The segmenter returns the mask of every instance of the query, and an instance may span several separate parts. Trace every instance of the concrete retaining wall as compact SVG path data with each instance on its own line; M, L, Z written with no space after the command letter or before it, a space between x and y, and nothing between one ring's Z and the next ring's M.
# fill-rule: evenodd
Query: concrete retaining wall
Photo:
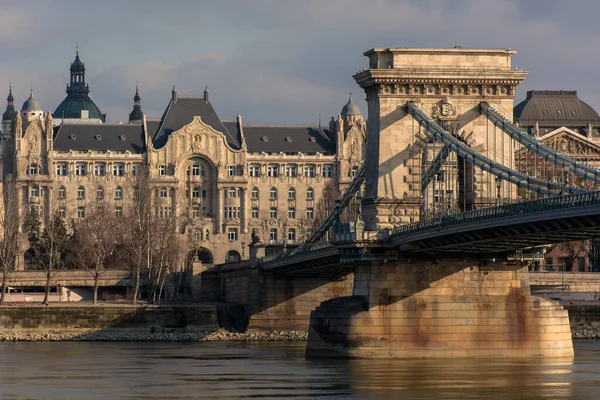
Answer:
M0 332L23 332L81 333L99 331L124 331L128 332L173 331L198 332L203 331L213 331L219 328L216 306L130 306L126 305L110 306L68 306L52 305L48 307L42 306L6 306L0 307Z

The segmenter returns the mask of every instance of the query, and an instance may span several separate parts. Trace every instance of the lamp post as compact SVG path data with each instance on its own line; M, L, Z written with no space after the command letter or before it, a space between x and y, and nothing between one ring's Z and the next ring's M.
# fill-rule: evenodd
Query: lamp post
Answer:
M497 193L496 206L499 206L501 201L501 196L500 192L501 186L501 179L500 177L496 177L496 183Z

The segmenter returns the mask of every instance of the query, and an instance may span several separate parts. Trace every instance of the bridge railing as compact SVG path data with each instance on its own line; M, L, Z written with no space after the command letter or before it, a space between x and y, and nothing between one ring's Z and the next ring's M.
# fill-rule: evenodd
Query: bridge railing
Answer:
M260 260L261 264L276 261L285 258L293 256L297 256L309 253L318 250L334 246L328 242L321 242L296 248L296 249L278 253L263 257Z
M554 197L513 204L487 208L449 215L416 223L406 225L394 228L391 233L390 238L391 239L405 235L431 230L440 230L446 227L492 219L508 217L524 214L530 214L542 212L600 205L600 191L594 191L574 195Z

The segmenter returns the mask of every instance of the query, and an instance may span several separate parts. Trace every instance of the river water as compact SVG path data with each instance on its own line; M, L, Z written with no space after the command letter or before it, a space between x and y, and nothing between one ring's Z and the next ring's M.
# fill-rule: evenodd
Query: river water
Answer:
M232 399L241 398L264 399L577 399L600 399L600 342L576 342L575 360L383 360L305 360L303 343L263 343L83 342L20 343L0 343L0 399Z

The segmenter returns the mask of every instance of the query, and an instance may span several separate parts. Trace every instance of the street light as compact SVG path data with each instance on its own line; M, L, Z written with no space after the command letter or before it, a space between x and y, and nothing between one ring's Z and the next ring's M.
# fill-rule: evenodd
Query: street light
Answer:
M496 177L495 180L496 180L497 196L496 202L496 206L499 206L500 204L500 199L501 193L500 195L501 183L501 179L500 177Z

